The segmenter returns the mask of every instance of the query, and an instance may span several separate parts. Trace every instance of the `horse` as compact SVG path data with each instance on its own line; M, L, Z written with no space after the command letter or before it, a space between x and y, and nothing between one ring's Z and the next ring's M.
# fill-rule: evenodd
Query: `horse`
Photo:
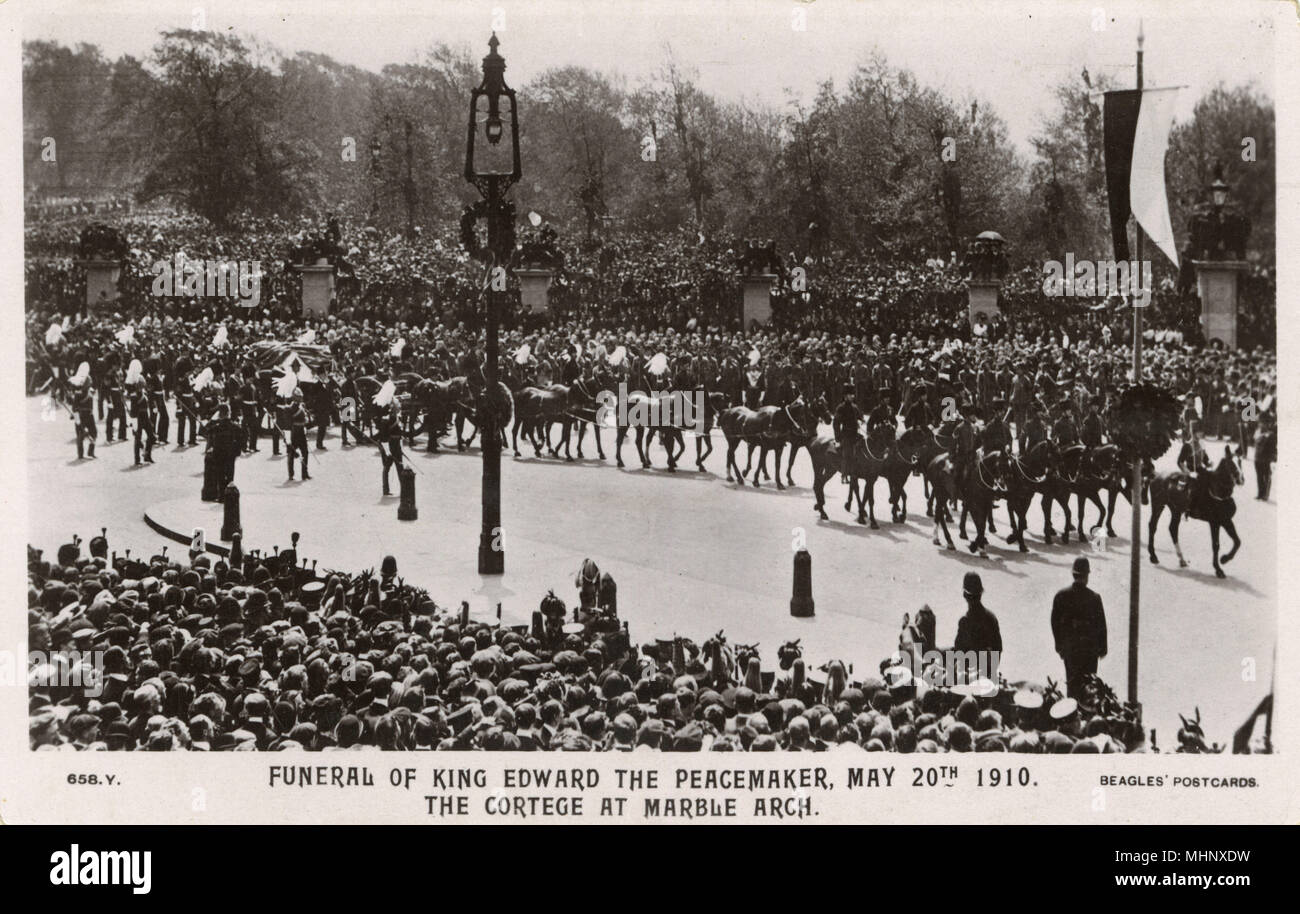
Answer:
M895 524L905 522L907 515L907 504L906 481L911 474L920 475L924 465L921 460L921 455L934 439L930 430L913 426L897 437L886 458L882 473L888 484L892 519Z
M1005 541L1009 544L1016 543L1022 553L1029 551L1024 537L1027 529L1027 515L1034 496L1042 492L1042 488L1049 478L1049 469L1057 454L1055 443L1047 438L1035 444L1027 453L1008 458L1007 491L1007 508L1011 530Z
M425 378L416 383L412 391L413 396L424 412L424 422L422 430L428 434L426 451L435 452L438 448L438 439L447 428L453 418L458 416L458 404L470 397L466 378L460 377L442 381ZM463 422L457 421L457 449L463 451L466 445L462 438Z
M643 470L652 467L649 450L655 431L659 432L667 453L669 470L675 472L677 462L686 449L680 426L685 420L681 399L690 392L661 392L654 394L632 391L626 395L625 408L616 415L616 465L622 469L625 465L620 453L630 428L635 431L635 443ZM631 419L637 420L629 425Z
M1208 471L1205 492L1205 519L1210 525L1213 567L1218 578L1227 577L1221 566L1234 558L1241 545L1233 520L1236 508L1232 493L1235 486L1244 484L1244 476L1240 464L1240 454L1227 444L1223 457L1213 470ZM1165 508L1169 508L1171 515L1168 527L1181 567L1187 567L1188 563L1181 552L1178 533L1182 517L1187 511L1191 490L1196 481L1181 471L1155 473L1148 488L1152 511L1148 526L1148 549L1150 561L1154 564L1159 563L1154 547L1158 521ZM1233 543L1231 550L1219 559L1220 529L1226 530Z
M940 454L931 461L925 470L937 497L945 496L935 504L935 528L934 545L940 545L938 534L942 530L949 550L955 549L944 516L944 504L960 496L963 505L962 528L968 513L975 522L976 534L968 546L969 551L987 557L987 540L985 533L996 499L1005 495L1005 479L1007 467L1007 456L999 450L977 457L959 488L957 481L955 466L947 453Z
M740 470L735 460L735 451L742 440L751 447L760 447L759 469L755 469L752 484L760 488L758 475L765 463L768 450L775 450L778 467L786 439L793 434L808 434L809 414L807 404L799 397L785 407L768 406L755 410L742 406L730 407L719 414L718 423L728 443L727 466L727 480L732 481L732 469L743 483L745 476ZM786 488L778 475L775 481L778 489Z
M459 398L453 407L453 412L459 450L465 450L484 426L482 392L469 384L467 379L460 377L451 379L452 388L459 393ZM497 431L500 441L504 443L514 410L514 398L508 386L503 381L498 381L495 396L491 405L497 419ZM463 437L464 424L467 420L475 427L468 437Z
M600 383L594 378L578 378L568 390L568 406L570 419L577 429L577 459L583 459L583 444L587 424L592 426L599 459L603 461L605 457L601 435L601 428L597 419L601 405L592 389L595 383Z
M562 442L566 452L566 460L572 461L569 451L569 419L567 413L569 398L569 389L563 385L553 384L546 388L525 386L516 393L514 399L514 423L512 431L512 440L515 456L522 456L517 443L521 427L525 428L526 438L531 438L536 458L541 456L541 444L537 436L539 429L546 428L545 441L551 457L559 456L556 450L550 443L550 424L558 420L564 427Z
M704 425L703 430L696 435L696 468L701 471L705 470L704 462L711 455L713 448L711 433L717 422L718 413L727 408L727 399L725 394L719 391L707 391L704 400L705 408Z
M849 490L844 509L850 512L855 495L858 502L857 523L870 525L871 529L879 529L874 513L874 483L883 471L889 454L894 448L893 434L883 425L870 430L865 441L858 441L849 461ZM828 519L824 510L824 487L827 481L842 470L841 445L828 437L820 435L806 445L813 462L814 476L815 509L823 520ZM859 489L859 479L863 485Z
M808 402L809 409L814 421L818 424L829 424L833 421L831 411L824 392ZM799 450L806 446L808 438L799 436L793 436L785 442L790 447L786 473L786 480L788 485L792 487L795 485L792 476L792 468ZM779 475L779 462L778 461L777 471Z
M1079 543L1087 541L1085 517L1087 501L1094 502L1100 515L1098 525L1105 523L1109 515L1100 497L1100 490L1106 486L1118 455L1118 446L1109 444L1090 450L1083 444L1075 443L1059 451L1059 465L1048 484L1052 492L1052 499L1044 495L1043 503L1046 542L1051 543L1051 500L1055 500L1062 505L1066 516L1066 524L1062 537L1062 543L1068 543L1071 531L1076 529L1069 508L1069 496L1074 495L1077 501L1077 531ZM1108 527L1108 535L1115 535Z

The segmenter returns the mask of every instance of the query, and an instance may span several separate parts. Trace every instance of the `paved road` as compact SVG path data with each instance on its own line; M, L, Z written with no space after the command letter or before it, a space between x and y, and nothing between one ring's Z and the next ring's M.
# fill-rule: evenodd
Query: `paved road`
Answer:
M618 582L620 612L639 641L678 632L699 641L722 628L732 640L760 644L771 663L781 641L800 637L813 665L839 657L861 670L875 667L895 646L902 616L927 603L937 612L939 643L951 644L963 605L959 589L964 571L979 570L986 586L985 602L1000 618L1004 644L1003 671L1011 680L1062 676L1048 624L1052 592L1070 582L1070 562L1080 553L1093 559L1093 586L1105 599L1111 649L1099 671L1123 696L1126 679L1129 515L1122 501L1114 527L1122 534L1099 553L1090 544L1044 547L1037 504L1031 511L1031 552L1024 556L996 538L988 559L933 547L917 479L908 482L912 513L904 525L889 524L884 482L879 485L881 529L859 527L842 509L844 490L836 480L827 485L829 522L820 522L812 509L811 469L805 454L795 464L796 489L739 487L723 481L725 446L716 447L706 473L664 471L664 454L655 448L656 470L624 469L590 459L570 464L550 459L503 457L503 513L507 574L498 580L475 574L481 465L477 453L416 454L418 521L397 522L397 498L380 498L379 462L373 448L342 449L333 435L324 454L313 453L312 481L286 484L284 462L265 449L237 464L247 547L287 546L292 529L303 533L299 551L325 567L360 569L393 554L403 575L449 606L468 599L476 615L490 613L499 601L507 621L525 621L549 588L573 604L575 569L589 555ZM1223 582L1212 576L1207 526L1195 521L1183 525L1183 546L1192 567L1180 571L1164 529L1159 538L1160 567L1143 564L1140 691L1148 726L1158 728L1161 749L1173 749L1178 713L1200 706L1209 736L1223 742L1269 689L1276 627L1276 504L1255 502L1252 466L1246 465L1247 487L1238 491L1238 526L1246 542ZM99 444L97 461L76 462L70 420L43 421L39 399L27 405L29 485L33 494L28 541L52 551L75 531L88 538L105 525L113 548L153 553L163 541L143 523L144 511L185 530L201 525L214 537L220 528L220 508L199 501L203 448L159 448L156 466L133 469L130 443ZM814 619L789 616L793 541L804 537L813 558ZM630 442L623 459L637 463Z

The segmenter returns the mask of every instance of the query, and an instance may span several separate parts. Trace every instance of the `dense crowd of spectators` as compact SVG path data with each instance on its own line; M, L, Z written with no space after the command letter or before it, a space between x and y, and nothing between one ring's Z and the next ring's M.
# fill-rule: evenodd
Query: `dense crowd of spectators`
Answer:
M564 264L550 287L552 317L598 328L684 328L690 323L740 329L741 278L737 265L743 239L664 233L623 235L607 241L559 241ZM785 275L774 298L773 326L782 331L830 333L834 336L907 333L969 339L965 290L958 251L906 261L838 251L804 259L789 251L780 257ZM417 231L413 237L362 227L342 231L348 269L339 278L335 316L346 322L480 324L483 265L467 257L454 230ZM129 316L182 315L201 307L211 312L217 302L153 297L154 264L175 259L260 262L263 282L255 316L291 320L299 310L299 278L285 260L291 246L319 232L314 224L274 218L252 219L231 232L219 232L195 216L138 213L111 220L126 236L130 252L119 281L118 311ZM1045 294L1043 267L1031 263L1007 274L999 301L1004 314L989 330L994 335L1101 340L1104 327L1115 341L1125 340L1131 320L1106 299ZM72 313L84 309L84 276L74 262L78 231L90 218L57 222L29 222L26 237L28 307L47 313ZM1153 332L1173 333L1188 344L1201 342L1197 298L1158 268L1147 324ZM1258 267L1244 278L1239 331L1243 346L1275 349L1275 281L1270 271ZM512 306L504 317L507 328L530 324L529 317ZM790 281L796 269L804 271L798 284Z
M201 552L181 562L160 553L145 560L110 551L102 535L84 553L79 539L60 548L53 559L29 547L30 738L36 750L331 750L376 747L391 750L618 750L727 751L820 750L846 743L869 751L1073 753L1159 751L1132 707L1121 704L1100 680L1089 676L1079 698L1061 698L1055 687L975 678L955 685L946 672L914 674L915 665L896 652L875 670L854 676L838 660L817 668L802 657L796 643L782 646L775 664L752 647L728 644L721 633L699 646L681 639L637 645L612 604L584 599L575 607L548 593L529 627L470 619L467 605L451 610L403 580L391 558L361 575L309 572L294 548L217 558ZM1193 721L1177 734L1177 751L1215 751Z

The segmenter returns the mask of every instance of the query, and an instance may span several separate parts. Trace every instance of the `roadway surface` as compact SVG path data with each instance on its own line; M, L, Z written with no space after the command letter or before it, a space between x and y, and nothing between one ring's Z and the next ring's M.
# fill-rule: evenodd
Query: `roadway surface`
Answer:
M1048 624L1052 594L1070 582L1071 560L1082 553L1092 559L1092 586L1103 596L1109 627L1109 653L1098 670L1122 697L1126 694L1130 514L1122 498L1110 542L1045 546L1037 500L1031 510L1028 555L1001 541L1008 531L1002 506L988 559L933 546L918 479L910 479L908 522L890 524L885 483L877 484L877 531L859 525L843 509L844 489L835 478L827 485L828 522L813 512L810 464L805 452L795 463L793 489L741 487L724 481L725 443L715 430L715 448L703 474L694 470L692 438L684 468L671 475L657 446L652 470L641 470L631 440L624 447L625 470L613 465L612 433L605 432L607 462L598 462L588 433L584 462L502 455L505 576L485 579L476 573L481 465L476 447L465 453L415 454L418 520L397 521L398 499L380 497L380 462L373 446L343 449L332 432L325 452L312 451L311 481L287 483L283 456L272 458L269 441L237 463L245 548L288 547L292 530L302 533L298 552L326 568L361 570L392 554L407 581L425 587L441 606L470 601L473 615L487 617L500 602L506 623L525 622L550 588L572 606L576 599L574 574L586 556L616 577L620 613L638 642L679 633L699 642L722 628L733 642L759 643L768 670L782 641L800 638L811 666L842 658L860 675L894 650L903 615L929 604L937 614L939 644L951 644L962 611L962 574L973 569L983 576L986 605L998 616L1004 640L1003 671L1009 680L1063 678ZM1276 626L1276 504L1254 500L1253 464L1246 463L1246 487L1237 489L1237 525L1245 543L1222 581L1212 575L1208 526L1185 521L1181 540L1190 568L1180 570L1163 521L1158 540L1159 567L1143 561L1139 691L1147 726L1157 728L1161 751L1174 750L1178 716L1200 706L1208 738L1230 743L1232 732L1270 689ZM76 531L87 540L106 526L111 548L149 555L168 541L146 525L145 517L187 535L198 525L217 540L222 507L200 501L203 442L194 448L158 447L153 467L132 468L131 443L98 443L96 460L76 461L71 422L65 412L49 418L35 397L26 406L28 484L31 495L27 541L51 554ZM789 614L794 541L805 540L811 556L816 617L798 620ZM168 554L184 556L186 547L171 542Z

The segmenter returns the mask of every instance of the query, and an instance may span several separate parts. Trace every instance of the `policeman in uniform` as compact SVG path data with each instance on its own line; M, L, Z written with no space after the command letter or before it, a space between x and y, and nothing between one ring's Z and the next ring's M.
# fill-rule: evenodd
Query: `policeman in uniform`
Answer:
M236 424L231 421L229 407L223 404L217 408L216 416L205 426L204 435L209 449L214 453L219 475L218 486L220 491L224 492L225 487L233 481L235 460L240 450L242 433Z
M833 419L833 432L839 447L841 463L841 482L847 483L849 479L853 455L862 439L859 429L859 424L863 418L862 413L855 400L856 393L853 383L845 383L842 389L842 399L835 411Z
M303 390L299 387L295 389L291 401L285 412L289 427L290 434L287 451L288 479L294 480L295 454L301 457L302 481L311 480L308 470L308 450L306 433L309 417L305 406Z

